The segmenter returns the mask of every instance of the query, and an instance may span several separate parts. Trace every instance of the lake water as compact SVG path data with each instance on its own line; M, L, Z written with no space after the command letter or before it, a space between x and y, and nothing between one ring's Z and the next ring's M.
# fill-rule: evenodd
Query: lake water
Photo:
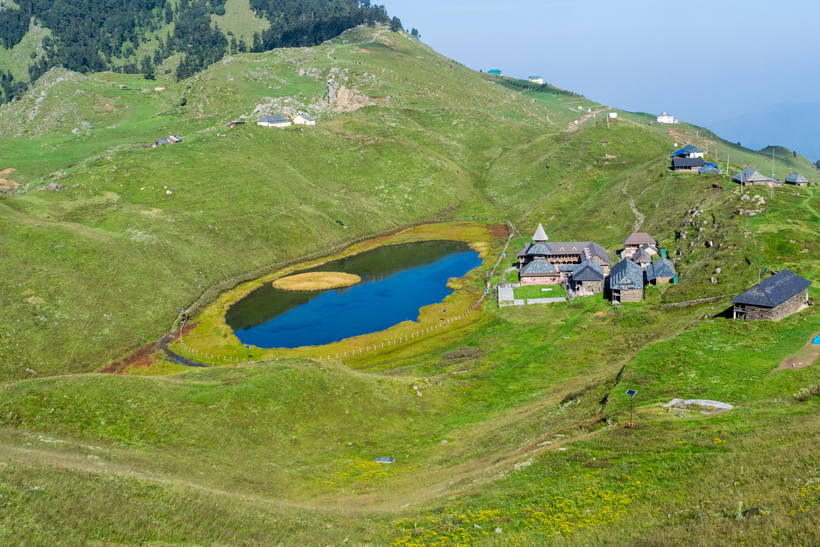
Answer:
M445 286L450 277L462 277L483 262L466 243L450 241L428 241L385 246L298 272L323 271L343 272L359 275L363 281L354 286L336 290L316 292L292 292L277 290L268 282L232 306L225 317L227 322L242 343L264 348L292 348L333 343L350 337L381 331L406 320L417 320L420 308L440 301L453 292Z

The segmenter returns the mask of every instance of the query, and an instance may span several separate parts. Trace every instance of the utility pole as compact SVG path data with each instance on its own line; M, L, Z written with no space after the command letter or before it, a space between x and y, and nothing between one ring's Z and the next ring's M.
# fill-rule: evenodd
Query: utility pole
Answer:
M727 154L727 159L726 170L727 176L729 173L729 162L730 156L731 155Z

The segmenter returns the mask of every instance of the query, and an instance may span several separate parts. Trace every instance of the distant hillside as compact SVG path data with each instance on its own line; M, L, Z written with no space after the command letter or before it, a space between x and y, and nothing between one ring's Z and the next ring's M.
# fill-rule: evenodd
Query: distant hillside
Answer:
M783 103L758 112L737 117L711 124L713 130L731 141L739 142L748 148L760 149L768 145L778 144L796 151L814 162L820 160L820 133L816 130L820 123L820 103L795 104Z
M384 7L356 0L253 0L249 6L246 0L201 0L134 0L118 3L93 0L70 2L63 0L19 0L16 5L5 6L0 13L0 104L19 96L25 87L53 67L60 66L79 73L109 71L144 74L150 80L158 70L167 72L166 60L178 53L179 58L173 64L177 79L187 78L228 54L265 51L280 47L315 46L359 25L390 24L397 30L402 27L397 17L390 21ZM251 18L269 22L261 33L251 27L247 37L236 37L235 32L222 30L212 17L223 17L229 12L233 21L244 11ZM31 32L37 35L36 44L26 49L22 58L17 50ZM28 73L21 76L21 64ZM41 28L51 32L42 35Z

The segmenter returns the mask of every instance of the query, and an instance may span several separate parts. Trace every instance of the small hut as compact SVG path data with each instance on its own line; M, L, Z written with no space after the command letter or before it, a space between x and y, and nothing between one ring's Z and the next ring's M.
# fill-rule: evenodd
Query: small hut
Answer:
M293 123L296 125L300 125L315 126L317 121L309 115L305 113L298 113L293 119Z
M808 180L803 176L799 173L793 172L785 179L785 183L800 186L808 186Z
M656 284L670 283L676 275L674 264L669 259L662 257L653 262L646 267L646 278L648 283Z

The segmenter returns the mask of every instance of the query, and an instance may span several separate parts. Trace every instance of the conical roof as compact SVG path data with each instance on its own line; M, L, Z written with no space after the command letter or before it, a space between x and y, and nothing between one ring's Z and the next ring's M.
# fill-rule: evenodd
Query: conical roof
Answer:
M532 238L534 242L543 242L548 240L548 238L543 227L541 223L539 223L538 227L535 233Z

